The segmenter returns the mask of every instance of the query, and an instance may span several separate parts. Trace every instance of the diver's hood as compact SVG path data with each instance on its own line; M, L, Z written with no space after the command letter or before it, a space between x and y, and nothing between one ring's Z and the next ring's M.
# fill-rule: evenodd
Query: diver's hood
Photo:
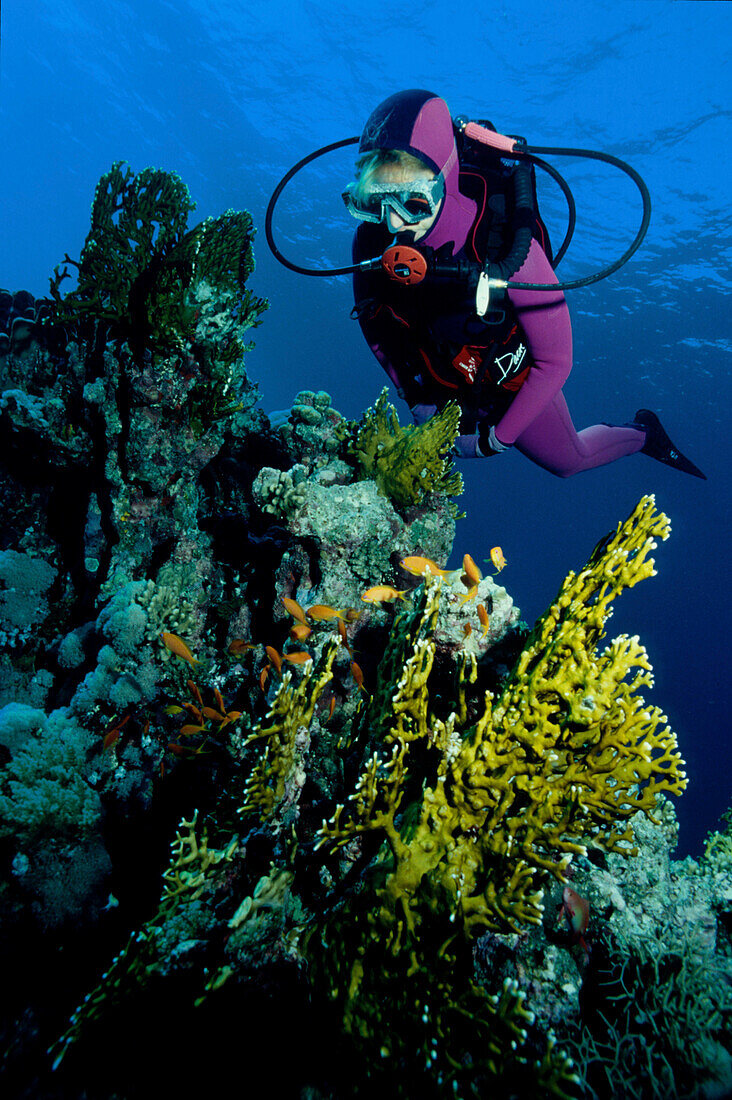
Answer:
M476 203L459 191L459 164L452 119L446 102L429 91L413 89L393 94L375 109L367 121L362 134L359 149L362 154L379 150L394 149L407 152L423 160L436 172L442 174L445 182L445 198L437 219L429 232L420 242L436 249L448 242L452 243L452 252L458 251L464 243L477 213Z

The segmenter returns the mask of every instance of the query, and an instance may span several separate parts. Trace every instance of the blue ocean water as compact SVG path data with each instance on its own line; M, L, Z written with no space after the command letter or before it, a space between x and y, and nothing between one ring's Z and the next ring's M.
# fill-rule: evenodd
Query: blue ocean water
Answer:
M287 406L300 388L327 389L341 412L354 417L375 399L386 381L350 316L349 278L305 279L278 265L264 244L264 213L273 187L294 162L320 146L357 134L374 105L400 88L427 87L446 99L453 114L491 118L500 131L524 134L531 144L594 147L629 160L648 182L654 216L644 246L620 272L602 283L569 294L576 364L564 390L576 425L629 420L639 406L657 410L673 438L710 477L701 483L638 455L562 482L515 453L462 465L467 485L454 553L480 559L500 543L509 564L502 577L529 622L551 602L566 571L582 565L595 543L649 491L672 520L673 537L656 551L658 576L621 597L610 625L612 633L640 634L654 664L656 683L650 699L663 708L678 736L691 784L677 806L682 826L679 854L698 852L704 836L732 801L730 726L730 508L729 407L732 341L726 297L730 287L730 7L722 2L583 0L551 6L532 0L464 6L433 0L414 5L345 5L319 0L38 0L33 4L3 4L1 28L0 131L4 156L0 182L0 285L45 295L53 266L82 248L95 182L114 160L177 171L198 203L193 220L234 208L249 209L260 229L251 288L271 301L248 364L268 410ZM352 226L339 194L352 175L353 150L347 148L315 162L290 184L277 211L276 235L280 248L304 267L348 264ZM624 249L640 221L640 205L632 184L610 168L577 160L558 163L574 189L579 213L575 241L558 274L568 280L604 266ZM541 182L541 208L556 244L564 234L563 205L553 184Z

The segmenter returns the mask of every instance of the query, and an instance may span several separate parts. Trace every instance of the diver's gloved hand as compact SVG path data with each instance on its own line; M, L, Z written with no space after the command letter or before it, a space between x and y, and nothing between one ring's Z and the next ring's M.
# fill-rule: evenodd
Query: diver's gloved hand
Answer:
M286 423L288 422L291 411L291 408L274 410L267 415L272 429L276 431Z
M489 457L500 453L508 449L508 445L502 443L496 438L495 425L481 424L477 441L477 452L478 456Z
M434 416L437 410L436 405L423 404L419 403L409 407L415 423L419 425L423 424L433 416Z
M458 435L453 444L453 453L456 457L467 458L476 458L483 457L478 445L479 436L475 435Z

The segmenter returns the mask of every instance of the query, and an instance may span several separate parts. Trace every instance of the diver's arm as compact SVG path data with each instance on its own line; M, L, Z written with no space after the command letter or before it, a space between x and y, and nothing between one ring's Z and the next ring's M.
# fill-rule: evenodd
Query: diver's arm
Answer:
M511 446L535 418L550 402L566 381L572 367L572 338L569 312L563 293L559 291L543 292L511 289L509 281L508 297L514 306L526 339L533 366L506 413L495 426L495 439L504 446ZM513 278L518 282L553 283L558 281L548 259L537 241L533 239L527 259Z

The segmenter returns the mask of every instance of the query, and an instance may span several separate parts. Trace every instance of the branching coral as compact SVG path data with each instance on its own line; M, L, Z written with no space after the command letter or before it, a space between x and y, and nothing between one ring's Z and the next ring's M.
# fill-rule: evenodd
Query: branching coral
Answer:
M187 216L195 207L187 187L177 174L148 167L136 175L119 161L98 182L92 206L91 226L78 263L66 256L63 263L78 268L78 287L62 298L59 287L69 275L68 267L56 268L50 289L55 302L53 320L74 330L87 319L95 325L103 324L113 336L130 339L138 348L145 344L164 348L181 347L192 338L198 318L197 302L186 293L197 284L208 283L238 296L240 314L261 312L267 305L241 289L254 267L250 244L253 232L250 214L230 210L187 231ZM240 343L230 348L232 358L241 354L243 347Z
M359 919L347 905L311 946L344 1012L347 1029L365 1040L382 1026L384 986L374 974L402 975L389 988L423 985L441 959L453 973L449 992L437 990L418 1021L411 992L400 1008L400 1035L414 1027L429 1065L429 1028L438 1020L434 1050L442 1042L440 1073L460 1091L462 1057L445 1022L451 1012L463 1013L458 989L474 1003L464 1014L475 1027L496 1036L501 1026L513 1027L513 1008L501 1024L494 1002L482 1003L472 984L457 983L468 937L480 929L515 930L542 919L542 883L548 874L562 881L573 853L584 851L587 839L628 855L631 832L617 824L640 809L650 816L658 791L680 792L686 784L674 738L658 708L648 707L636 692L650 681L650 664L637 638L619 637L597 652L613 596L653 572L654 538L667 538L669 523L647 496L577 575L570 573L552 607L538 622L499 698L485 694L482 713L474 725L458 729L468 712L465 698L476 669L464 661L462 690L454 711L442 720L431 709L428 683L434 660L434 629L442 581L427 577L420 602L396 620L373 695L357 734L364 760L355 788L320 830L319 845L346 851L369 836L384 840L372 865L373 901ZM477 1069L490 1075L505 1075L508 1057L525 1071L530 1059L525 1034L507 1050L501 1040ZM561 1095L573 1079L571 1065L549 1047L542 1087Z
M460 409L456 402L449 402L442 411L424 425L403 427L399 423L396 411L387 399L388 390L384 388L375 405L365 412L360 422L349 426L347 454L362 477L375 480L381 492L401 507L420 503L428 493L459 495L463 488L462 476L453 470L450 452L459 429Z
M630 829L619 831L617 823L640 809L650 815L658 791L678 793L687 785L674 737L658 708L648 707L637 693L640 686L650 684L650 663L637 638L618 637L599 654L596 650L613 596L654 571L649 552L670 530L666 516L655 514L653 498L646 497L578 575L570 574L551 608L537 623L502 694L495 703L487 693L483 713L475 726L457 733L454 714L443 721L429 712L427 687L433 645L428 636L435 611L440 582L428 579L427 593L415 619L398 621L394 628L402 637L386 652L384 681L378 686L367 721L390 751L372 745L347 813L341 805L321 830L321 841L341 846L362 832L382 832L391 850L392 869L380 891L381 918L395 947L417 927L423 895L445 894L453 917L460 917L467 932L477 928L514 929L542 919L541 882L547 871L562 881L573 852L584 851L587 836L611 850L629 853ZM407 770L415 741L436 751L434 769L409 816L418 823L405 832L403 804ZM409 649L400 675L398 654Z
M537 623L501 692L492 698L475 657L437 658L435 632L444 582L430 575L396 618L368 695L343 726L326 793L313 782L303 806L314 712L331 675L339 644L335 638L299 673L285 673L265 719L231 741L247 780L237 802L248 854L206 911L217 937L204 995L226 982L228 997L241 979L238 970L256 948L258 958L291 957L309 981L314 1001L333 1006L365 1069L367 1095L381 1086L403 1096L402 1079L426 1096L574 1095L577 1079L571 1062L537 1026L517 983L509 981L493 995L475 980L471 940L480 930L522 930L541 921L545 883L564 879L569 862L591 842L628 856L632 850L627 819L641 809L650 818L658 791L680 792L686 783L674 737L658 708L647 706L637 692L651 683L650 663L637 638L620 637L599 648L612 598L652 572L655 539L668 537L669 523L647 496L578 573L569 575L552 606ZM158 913L118 957L89 1004L74 1020L58 1051L75 1038L85 1019L101 1015L104 999L163 972L160 957L171 914L177 923L194 920L193 907L177 908L183 900L204 898L211 881L198 856L204 847L181 836ZM318 830L313 817L332 792L331 816ZM230 859L236 837L220 857Z
M64 1034L49 1050L54 1060L54 1068L58 1067L69 1049L87 1025L103 1016L112 1002L118 1001L137 986L142 986L154 970L164 949L162 945L163 930L174 914L187 903L196 902L205 890L211 869L232 859L239 842L234 837L226 847L218 850L209 848L205 827L199 834L196 829L198 812L194 811L191 820L182 820L171 847L171 858L163 877L163 888L157 911L139 932L133 934L125 946L115 957L96 988L75 1011Z
M311 664L305 665L305 674L296 688L292 681L292 673L285 672L264 725L257 726L245 743L263 742L262 750L248 781L241 815L258 814L261 820L269 820L283 812L297 800L305 776L302 767L302 758L309 745L309 730L316 704L323 690L332 677L332 665L340 643L336 638L327 647L317 668Z

